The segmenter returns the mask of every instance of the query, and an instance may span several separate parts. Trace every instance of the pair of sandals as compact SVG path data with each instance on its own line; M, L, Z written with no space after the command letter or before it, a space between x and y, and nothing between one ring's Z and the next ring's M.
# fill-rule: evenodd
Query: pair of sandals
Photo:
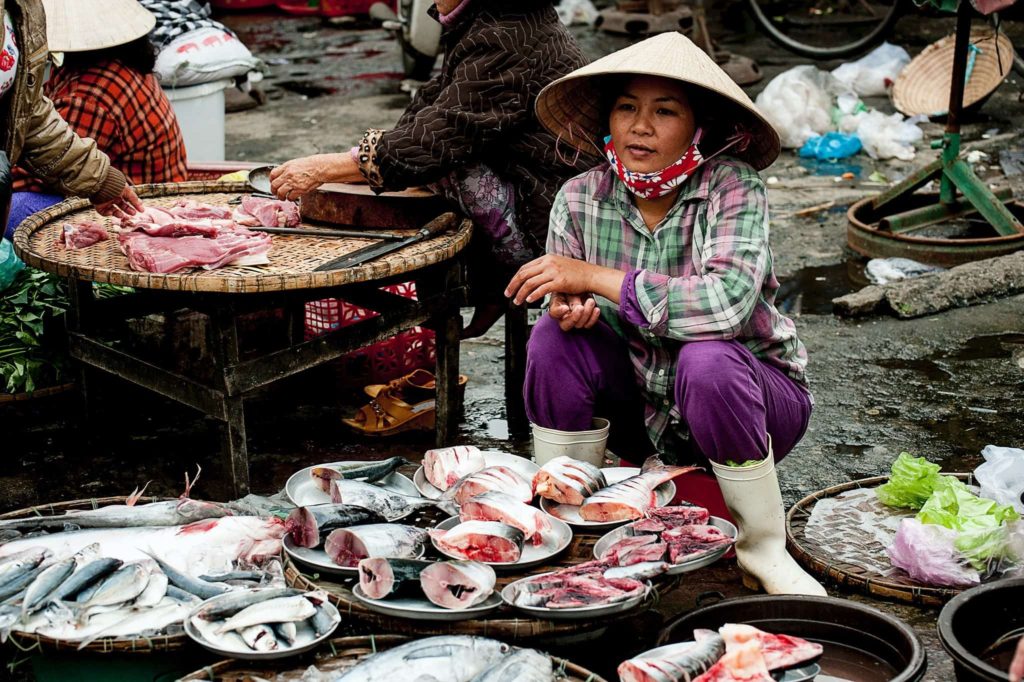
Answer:
M387 436L410 430L431 430L435 429L436 407L436 378L430 371L419 369L386 384L375 384L364 386L364 392L372 399L352 417L341 420L349 427L365 435L374 436ZM458 378L458 390L463 391L469 377L460 374Z

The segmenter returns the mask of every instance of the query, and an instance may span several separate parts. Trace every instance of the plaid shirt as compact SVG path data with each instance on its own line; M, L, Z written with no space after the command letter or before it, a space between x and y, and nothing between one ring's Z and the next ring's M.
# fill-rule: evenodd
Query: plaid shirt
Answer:
M598 296L601 318L627 341L632 363L647 404L646 423L652 443L659 444L670 421L680 419L673 397L678 352L684 342L731 339L744 343L758 358L778 368L803 385L807 353L797 336L793 322L779 313L773 304L779 285L773 271L769 244L767 194L762 180L750 166L736 160L719 158L707 162L684 184L677 200L655 232L649 230L623 183L607 164L569 180L554 201L547 245L548 252L628 272L620 306Z
M84 70L56 69L45 87L45 93L53 102L58 113L80 137L94 139L99 150L110 156L111 164L135 184L185 181L187 176L184 140L169 101L152 74L143 75L115 61L98 64ZM45 186L21 168L16 168L14 191L46 191Z

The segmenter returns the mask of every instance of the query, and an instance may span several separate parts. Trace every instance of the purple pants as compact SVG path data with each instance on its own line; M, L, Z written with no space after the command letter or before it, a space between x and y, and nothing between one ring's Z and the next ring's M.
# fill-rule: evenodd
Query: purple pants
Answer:
M694 453L718 463L764 459L769 451L765 433L770 434L776 461L788 454L805 433L812 408L809 392L778 369L757 359L743 344L735 341L704 341L684 344L679 352L674 394L675 403L690 431ZM556 321L545 314L534 328L529 341L524 395L527 414L532 424L565 431L589 430L593 416L608 417L612 424L608 449L639 461L653 449L643 422L644 405L625 342L603 321L590 330L561 331Z

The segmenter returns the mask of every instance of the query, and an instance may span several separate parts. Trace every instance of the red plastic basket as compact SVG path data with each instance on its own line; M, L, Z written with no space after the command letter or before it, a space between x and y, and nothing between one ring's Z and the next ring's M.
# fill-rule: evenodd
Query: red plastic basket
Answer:
M418 368L433 369L436 357L434 332L420 327L414 327L387 340L348 354L341 359L339 370L346 383L353 382L384 383L409 373ZM378 316L378 313L335 298L331 298L305 303L305 335L307 339ZM416 299L415 283L410 282L382 287L386 291L409 298Z

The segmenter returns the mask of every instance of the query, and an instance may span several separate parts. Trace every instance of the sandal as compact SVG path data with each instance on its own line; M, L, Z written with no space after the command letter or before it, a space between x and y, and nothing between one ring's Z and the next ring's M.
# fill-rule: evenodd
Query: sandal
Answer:
M388 388L397 395L408 400L417 398L421 400L436 397L436 377L430 372L423 369L417 369L410 373L386 384L373 384L364 386L364 393L374 399L383 389ZM460 374L458 378L458 389L463 392L468 381L468 376Z
M411 404L406 402L397 396L389 384L351 418L342 419L343 423L357 431L369 436L387 436L414 429L423 430L433 430L435 426L436 409L434 398Z

